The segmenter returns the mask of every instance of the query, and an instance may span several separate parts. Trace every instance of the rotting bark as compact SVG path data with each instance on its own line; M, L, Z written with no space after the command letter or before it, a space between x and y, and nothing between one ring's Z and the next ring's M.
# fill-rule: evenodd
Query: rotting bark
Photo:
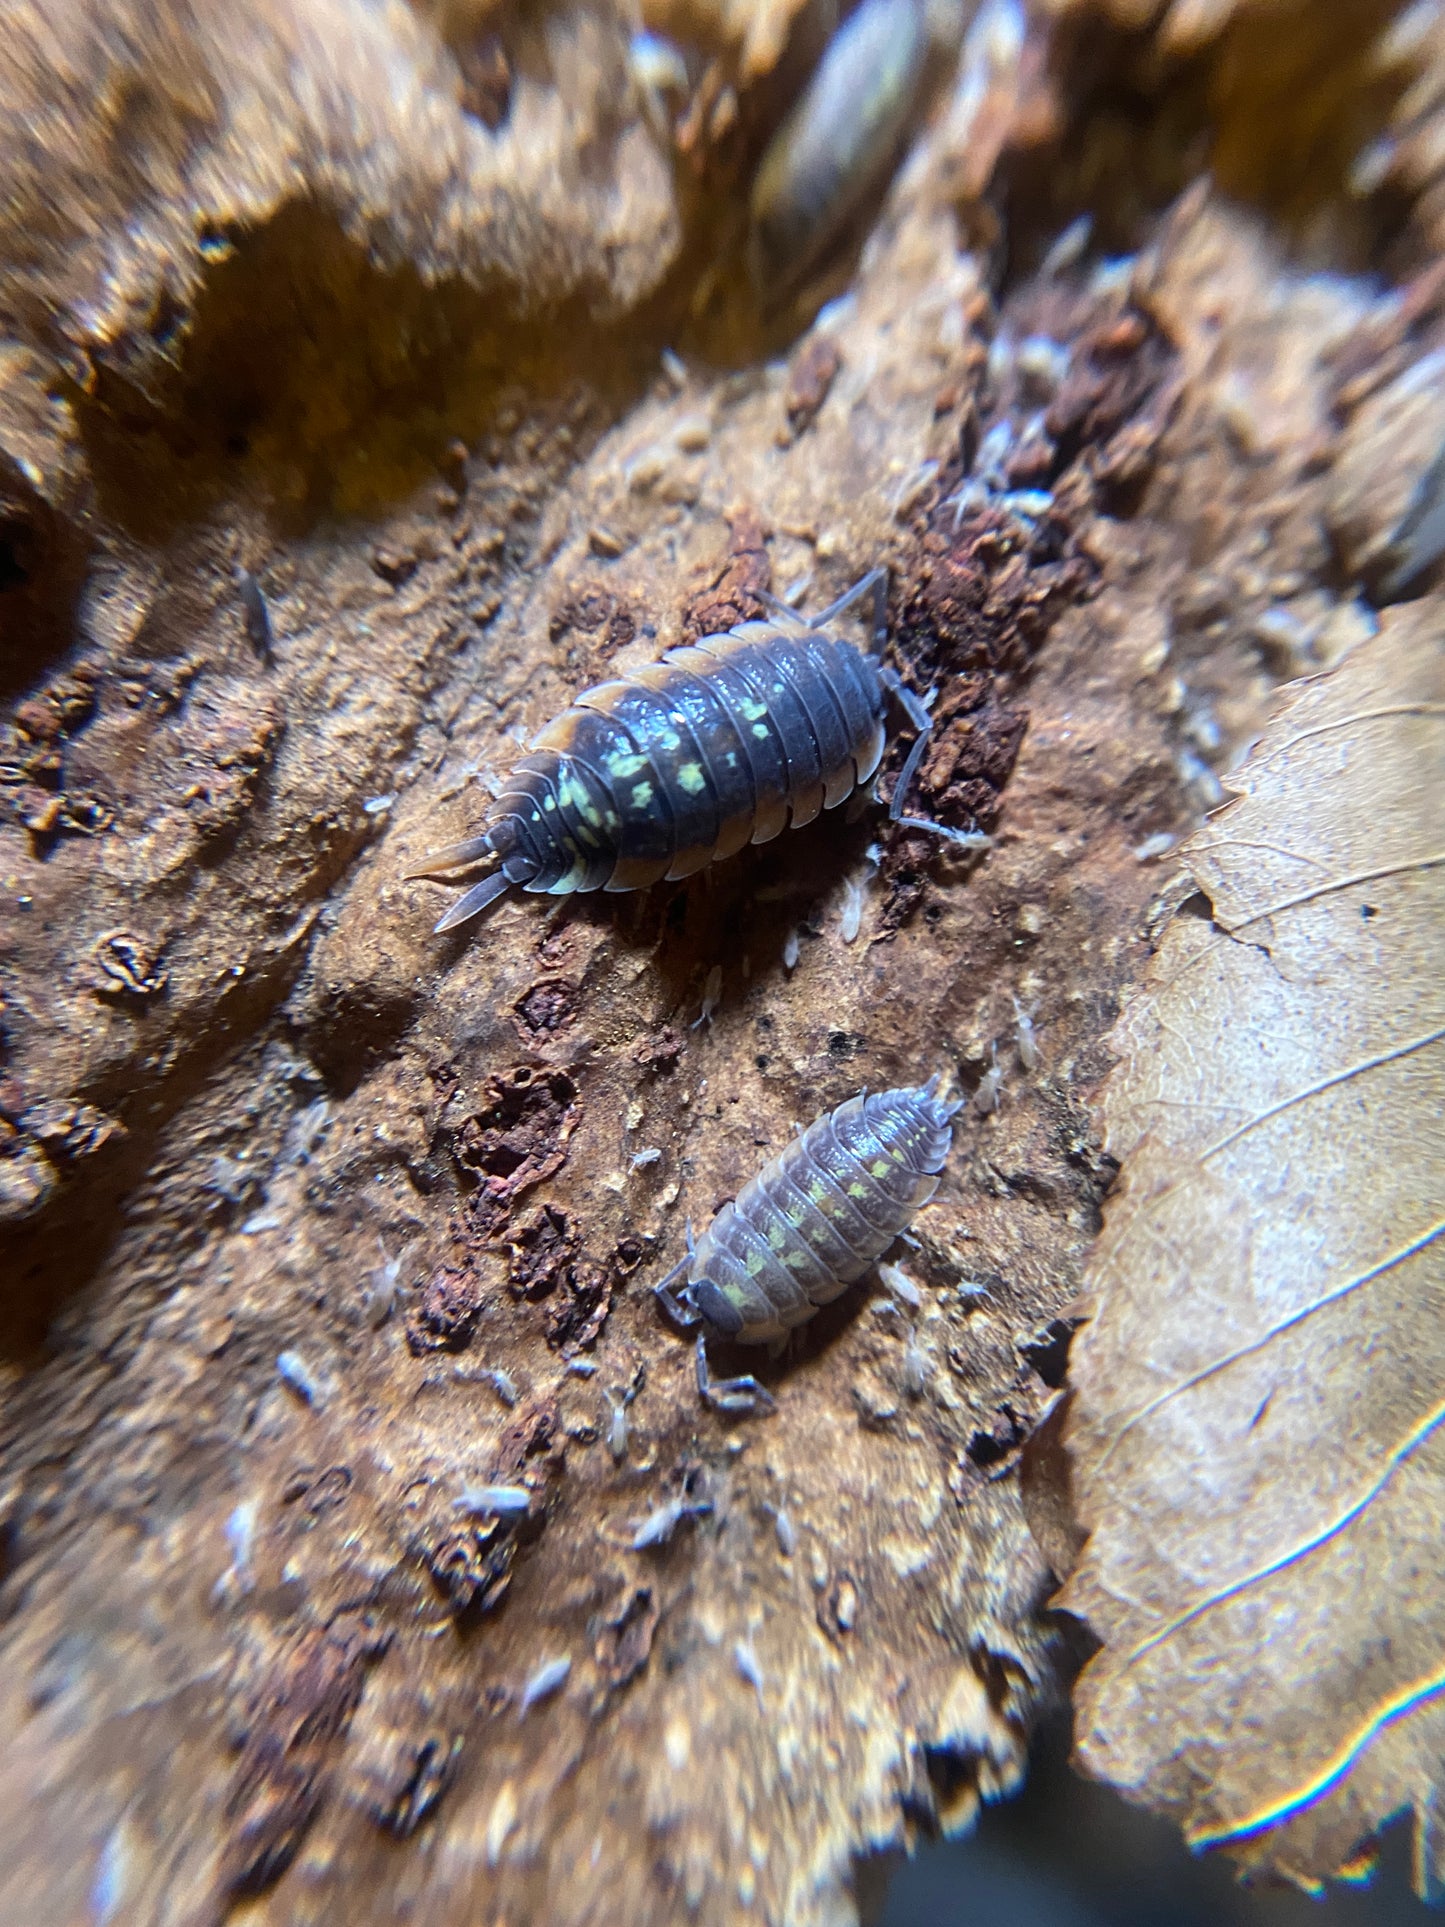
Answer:
M851 301L783 365L654 364L683 306L608 328L664 271L673 214L636 121L601 119L646 244L608 253L588 210L548 204L581 253L512 265L546 324L489 314L490 256L432 256L436 208L403 183L379 263L360 247L375 179L346 169L283 205L242 174L235 253L208 255L162 192L118 312L87 319L84 253L55 243L28 298L98 369L67 403L46 398L42 347L18 344L6 428L27 530L55 561L25 577L23 611L46 610L2 760L22 772L0 843L5 888L1 1202L9 1228L0 1325L12 1379L0 1440L6 1905L68 1919L104 1879L142 1919L203 1921L247 1888L262 1919L354 1920L358 1902L448 1919L647 1920L844 1917L852 1858L967 1819L1018 1779L1032 1709L1057 1690L1050 1566L1024 1519L1019 1448L1058 1390L1054 1356L1110 1175L1089 1110L1121 992L1141 967L1157 871L1135 853L1188 826L1282 670L1255 627L1280 602L1312 637L1367 623L1323 539L1337 396L1320 349L1380 337L1383 307L1353 285L1290 280L1268 229L1199 195L1181 205L1121 281L1084 265L991 302L951 196L969 134L946 102L868 247ZM478 819L478 778L582 687L799 584L816 607L881 559L891 563L895 661L921 691L941 683L920 800L943 820L993 831L983 858L838 815L679 886L557 907L524 898L442 941L428 934L445 894L405 870ZM917 1224L918 1317L859 1293L820 1315L768 1377L777 1418L731 1429L697 1406L690 1350L659 1322L647 1291L699 1224L820 1107L939 1066L974 1096L944 1188ZM456 113L497 112L522 145L582 80L561 13L549 82L460 60ZM1047 516L952 501L989 427L1044 422L1011 443L1009 490L1051 489ZM1005 346L1043 332L1070 354L1051 398ZM565 1657L567 1682L520 1717L528 1681ZM266 597L273 642L262 652L238 566ZM1040 1063L1020 1062L1015 997L1037 1027ZM222 378L247 338L248 410ZM92 210L100 239L135 211L122 200ZM845 942L840 908L865 890L861 935ZM431 163L410 126L396 177ZM514 1495L499 1515L464 1497L492 1486ZM59 656L79 596L81 643Z

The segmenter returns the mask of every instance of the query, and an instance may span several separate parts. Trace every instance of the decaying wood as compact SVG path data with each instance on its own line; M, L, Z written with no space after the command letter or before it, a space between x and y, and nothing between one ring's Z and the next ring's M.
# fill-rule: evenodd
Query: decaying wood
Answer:
M430 1920L846 1920L855 1857L958 1825L1019 1779L1032 1712L1059 1691L1060 1632L1047 1600L1071 1542L1024 1517L1021 1446L1054 1399L1110 1163L1091 1118L1121 997L1150 954L1161 853L1198 818L1283 673L1343 654L1374 625L1325 543L1341 374L1399 351L1398 315L1360 283L1290 277L1271 229L1199 191L1134 223L1124 269L1081 258L991 299L978 204L996 152L1019 180L1066 128L1037 109L1048 48L997 37L947 86L861 257L849 296L796 345L751 319L728 210L708 201L710 140L735 172L783 104L766 82L794 10L759 8L752 33L695 8L709 42L670 121L636 83L623 22L606 9L318 9L295 3L187 14L27 13L8 115L41 135L5 143L6 276L0 371L0 683L18 698L4 722L0 956L0 1334L8 1389L0 1436L0 1910L23 1917L211 1921L243 1897L258 1920L354 1921L360 1904ZM893 661L936 708L919 806L994 840L973 854L841 813L675 887L560 906L522 897L443 941L429 934L446 892L405 872L478 821L483 781L582 687L779 593L816 607L887 561ZM899 1257L914 1291L849 1297L769 1365L776 1417L730 1427L698 1406L690 1349L659 1321L649 1289L711 1212L823 1105L943 1067L969 1101L946 1182ZM1057 226L1054 201L1012 193L1022 259ZM996 481L969 493L984 433L1012 424Z

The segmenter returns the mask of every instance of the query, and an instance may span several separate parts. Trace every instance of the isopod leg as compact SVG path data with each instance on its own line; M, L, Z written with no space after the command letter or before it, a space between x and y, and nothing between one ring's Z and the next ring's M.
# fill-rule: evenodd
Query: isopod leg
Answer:
M886 601L888 572L885 566L879 566L868 573L826 609L809 619L811 628L823 629L867 593L872 592L874 617L873 632L875 646L880 646L886 627Z
M693 1259L695 1246L691 1225L687 1226L687 1253L653 1288L655 1296L669 1320L681 1331L693 1331L702 1323L700 1315L693 1306L686 1285L681 1293L673 1289L675 1280L685 1275Z
M894 696L918 733L894 787L889 808L889 819L903 826L926 831L969 848L986 848L990 839L981 831L965 831L927 819L904 814L904 801L926 749L933 726L930 714L919 698L903 684L896 671L885 667L879 673L884 684Z
M768 591L759 590L754 592L767 609L777 618L805 631L816 626L801 615L798 611Z
M695 1357L698 1394L703 1402L720 1413L733 1416L756 1416L775 1410L775 1400L752 1374L714 1381L710 1374L704 1339L700 1336L696 1342Z

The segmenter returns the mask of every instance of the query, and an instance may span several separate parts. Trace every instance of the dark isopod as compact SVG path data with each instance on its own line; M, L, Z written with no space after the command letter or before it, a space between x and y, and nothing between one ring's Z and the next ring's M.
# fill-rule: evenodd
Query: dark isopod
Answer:
M538 734L491 805L482 834L431 854L410 876L430 876L496 855L501 866L460 898L435 927L441 933L472 919L513 885L547 894L641 890L660 880L681 878L835 807L873 778L885 750L888 706L894 700L919 733L892 794L891 818L976 847L988 839L902 814L902 803L932 728L927 710L891 667L824 627L865 593L875 594L875 640L881 640L885 571L878 568L810 623L776 603L777 621L752 621L669 652L633 675L590 688Z

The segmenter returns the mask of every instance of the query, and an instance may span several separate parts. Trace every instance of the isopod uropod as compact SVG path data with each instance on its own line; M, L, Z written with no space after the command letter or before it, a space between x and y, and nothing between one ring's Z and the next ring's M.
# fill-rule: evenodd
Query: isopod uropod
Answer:
M435 927L446 932L477 915L512 885L557 896L579 892L640 890L663 878L676 879L816 818L872 779L883 755L890 698L919 732L893 791L890 817L976 847L987 838L902 814L902 803L932 728L928 711L891 668L847 640L826 633L826 625L869 590L874 593L875 645L882 640L885 569L873 570L811 623L775 603L776 622L751 621L667 654L630 676L591 687L538 734L491 803L482 834L433 853L410 875L434 875L496 855L501 867L466 892Z
M952 1145L951 1119L960 1106L939 1096L937 1074L927 1085L857 1095L814 1121L717 1213L683 1260L654 1289L670 1318L685 1329L703 1327L696 1349L698 1393L718 1411L746 1413L768 1409L772 1398L752 1376L712 1381L705 1352L705 1333L733 1342L776 1344L864 1275L933 1194Z

